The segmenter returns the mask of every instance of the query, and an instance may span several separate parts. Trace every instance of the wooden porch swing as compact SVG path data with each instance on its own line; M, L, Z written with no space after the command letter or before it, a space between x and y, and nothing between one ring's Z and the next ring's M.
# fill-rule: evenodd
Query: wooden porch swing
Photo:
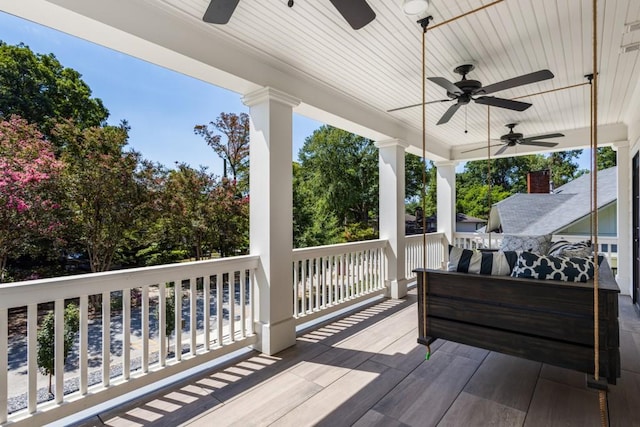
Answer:
M416 269L418 280L418 303L419 333L418 342L427 346L427 360L430 354L430 343L439 338L586 373L588 386L599 390L600 409L602 425L607 425L606 404L607 382L614 385L620 376L618 305L619 290L607 261L602 257L601 263L594 262L594 278L584 283L471 274L427 269ZM593 76L586 76L591 82L591 113L592 241L594 245L594 260L598 260L597 163L597 40L596 36L597 0L593 0ZM422 92L423 160L426 154L425 74L425 37L431 17L418 21L422 26ZM423 239L424 266L427 259L426 235ZM425 193L423 180L422 200L424 210Z

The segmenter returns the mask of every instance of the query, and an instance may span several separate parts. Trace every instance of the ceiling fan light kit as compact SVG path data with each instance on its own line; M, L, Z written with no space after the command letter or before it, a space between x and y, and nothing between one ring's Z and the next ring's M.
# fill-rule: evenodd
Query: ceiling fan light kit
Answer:
M425 14L429 8L430 5L429 0L404 0L402 7L405 14L410 16L421 15Z

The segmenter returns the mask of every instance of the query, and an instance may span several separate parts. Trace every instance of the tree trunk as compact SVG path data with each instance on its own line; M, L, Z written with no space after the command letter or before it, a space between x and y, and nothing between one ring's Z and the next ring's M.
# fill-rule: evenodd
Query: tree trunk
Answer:
M0 283L4 283L5 279L6 272L6 268L8 257L6 254L0 256Z

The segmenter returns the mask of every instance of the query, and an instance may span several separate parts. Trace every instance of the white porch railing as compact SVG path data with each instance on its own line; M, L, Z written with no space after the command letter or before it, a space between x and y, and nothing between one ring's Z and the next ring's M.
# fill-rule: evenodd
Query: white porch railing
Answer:
M445 252L446 240L443 233L426 233L426 267L423 249L424 244L423 235L411 235L405 237L405 247L406 279L411 280L416 279L416 274L412 271L417 268L424 268L437 269L441 268L445 258Z
M385 260L384 255L386 240L367 241L308 248L294 249L293 254L293 300L294 304L293 315L297 324L302 324L359 302L363 300L386 292L385 281Z
M502 234L496 233L492 233L484 234L486 233L463 232L456 232L453 237L453 241L452 245L455 246L467 249L485 249L489 248L494 249L498 249L502 240Z
M254 273L258 263L257 256L244 256L219 260L195 262L15 283L0 286L0 413L0 422L23 422L29 425L42 425L142 387L254 343L253 295ZM37 342L38 318L51 309L55 314L55 370L53 399L47 399L47 378L39 374L37 364ZM75 360L65 366L63 355L64 308L71 300L80 307L80 330L72 351ZM8 404L21 396L26 408L18 411ZM167 331L171 309L170 298L174 301L174 329ZM20 320L23 312L27 319ZM11 328L6 327L11 319Z

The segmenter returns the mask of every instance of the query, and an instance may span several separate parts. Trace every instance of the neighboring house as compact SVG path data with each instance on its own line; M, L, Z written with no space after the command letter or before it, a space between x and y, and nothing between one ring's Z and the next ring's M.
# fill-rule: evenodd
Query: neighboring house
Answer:
M493 205L490 216L489 231L500 231L506 234L537 235L546 234L591 235L591 174L586 174L556 189L553 193L539 194L515 194ZM597 196L599 236L617 236L616 214L617 204L617 168L613 167L598 172L598 192Z
M483 219L472 217L462 213L456 213L456 232L473 232L477 231L485 226L487 221Z
M462 213L456 213L456 232L474 232L485 226L486 220L468 216ZM422 219L420 215L416 216L408 214L405 214L405 235L417 234L421 234L422 228ZM435 232L437 229L437 216L431 216L426 218L426 224L427 232Z

